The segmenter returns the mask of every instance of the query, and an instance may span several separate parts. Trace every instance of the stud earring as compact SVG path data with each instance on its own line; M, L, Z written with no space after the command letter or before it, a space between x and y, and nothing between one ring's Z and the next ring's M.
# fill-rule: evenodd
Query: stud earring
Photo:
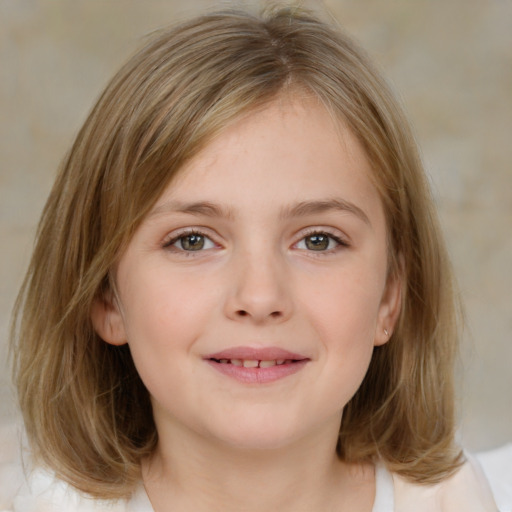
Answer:
M389 337L389 333L387 329L384 329L384 333L386 337Z

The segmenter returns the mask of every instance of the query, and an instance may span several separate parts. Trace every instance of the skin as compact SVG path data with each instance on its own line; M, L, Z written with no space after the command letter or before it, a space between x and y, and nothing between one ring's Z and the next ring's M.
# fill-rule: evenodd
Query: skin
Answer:
M400 289L398 279L388 275L386 225L381 201L370 179L371 167L360 144L345 126L337 121L313 98L286 96L230 125L188 164L165 191L133 237L117 268L118 301L110 306L99 302L93 309L93 323L104 340L115 345L128 343L138 370L151 395L159 438L158 450L143 466L144 483L156 512L168 510L279 511L334 510L371 511L374 493L374 472L372 466L350 466L338 460L335 449L343 408L358 388L368 368L374 346L387 343L399 313ZM266 384L243 383L214 370L204 356L236 346L282 348L305 356L308 362L295 374Z

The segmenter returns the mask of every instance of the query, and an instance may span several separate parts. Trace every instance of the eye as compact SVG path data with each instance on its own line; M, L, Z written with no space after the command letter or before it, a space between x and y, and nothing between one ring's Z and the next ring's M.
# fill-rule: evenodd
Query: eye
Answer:
M164 247L187 252L195 252L210 249L215 247L215 243L207 236L199 232L189 232L187 233L183 233L165 243Z
M324 252L336 249L339 245L347 246L348 244L338 237L332 234L323 232L314 232L306 236L299 241L295 246L299 249L318 252Z

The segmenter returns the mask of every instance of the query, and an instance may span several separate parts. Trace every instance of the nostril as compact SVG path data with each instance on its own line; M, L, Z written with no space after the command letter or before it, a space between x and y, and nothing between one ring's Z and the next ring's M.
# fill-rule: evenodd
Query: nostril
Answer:
M259 314L254 314L249 310L245 310L239 309L241 310L236 310L234 314L239 318L244 317L252 317L256 320L260 320L264 318L271 319L279 319L284 317L283 311L278 310L269 312L269 314L261 315L261 319Z

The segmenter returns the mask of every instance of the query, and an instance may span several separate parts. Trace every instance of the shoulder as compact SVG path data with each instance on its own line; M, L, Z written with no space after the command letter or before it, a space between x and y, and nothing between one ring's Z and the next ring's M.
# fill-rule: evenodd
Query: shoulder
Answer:
M490 451L480 453L475 456L480 464L492 490L497 505L499 510L505 512L512 512L512 442L503 447Z
M119 500L114 502L96 499L83 495L64 482L56 478L51 472L41 469L35 469L28 475L12 501L11 507L3 512L39 512L43 510L47 512L98 512L102 511L117 512L127 512L127 501Z
M0 425L0 512L130 512L153 512L142 485L137 490L132 499L111 501L99 500L83 495L66 483L56 478L53 472L34 466L34 462L27 447L23 427L17 423L13 423L6 425Z
M459 470L449 478L437 484L431 485L414 484L397 475L393 475L395 494L395 512L408 512L412 510L416 512L451 512L457 510L468 512L512 512L506 508L498 508L488 481L478 462L472 456L467 456L467 460Z

